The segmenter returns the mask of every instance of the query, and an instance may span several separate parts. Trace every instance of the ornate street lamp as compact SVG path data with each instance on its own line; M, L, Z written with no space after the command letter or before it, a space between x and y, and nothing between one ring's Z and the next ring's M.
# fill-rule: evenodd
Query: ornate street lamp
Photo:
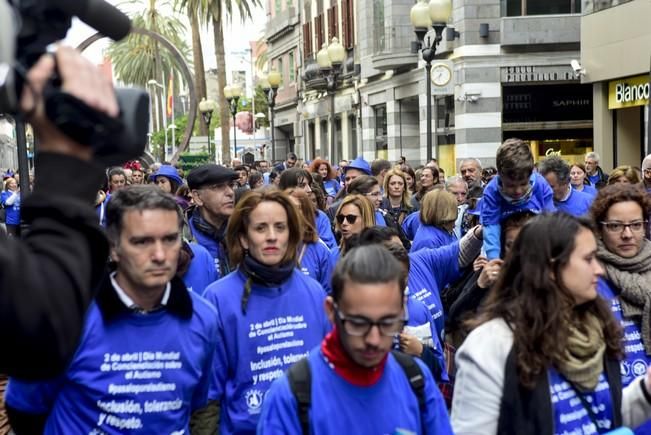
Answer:
M215 163L215 156L212 150L211 145L210 139L212 132L210 128L210 124L213 112L216 108L216 104L214 100L202 98L201 102L199 104L199 110L208 128L208 152L211 162Z
M419 0L412 8L410 12L410 18L420 45L422 57L426 64L425 68L426 76L426 96L427 102L426 106L427 110L426 114L427 122L427 162L431 161L432 157L432 134L431 121L432 117L431 90L431 63L435 56L437 47L442 39L442 33L448 22L451 16L452 10L452 4L451 0L430 0L429 3L424 0ZM431 26L435 32L435 38L425 38L429 31Z
M323 44L322 48L317 54L317 63L323 76L326 80L326 87L331 99L330 122L330 145L329 156L332 163L337 161L336 137L335 110L335 97L337 86L337 78L341 71L341 67L346 57L346 50L336 37L333 37L329 45Z
M224 94L227 101L230 107L230 112L232 116L233 121L234 141L234 149L233 156L235 159L237 152L237 137L236 116L238 108L238 102L242 93L242 90L240 86L236 84L231 85L224 86Z
M263 89L266 93L268 101L268 105L270 110L270 123L272 147L272 163L275 161L276 157L274 122L275 114L274 110L277 91L282 80L281 74L276 70L271 70L267 76L267 77L262 80L262 85Z

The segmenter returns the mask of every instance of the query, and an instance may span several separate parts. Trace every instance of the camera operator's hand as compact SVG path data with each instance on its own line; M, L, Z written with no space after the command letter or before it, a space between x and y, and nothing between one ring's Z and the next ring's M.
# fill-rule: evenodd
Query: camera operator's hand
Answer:
M56 53L56 64L52 54L43 55L35 65L29 71L27 77L30 83L32 90L25 85L21 100L21 110L31 115L28 120L38 134L40 151L53 152L70 155L86 160L90 160L93 153L91 147L83 144L78 144L59 130L46 118L42 93L47 82L54 74L57 67L61 82L63 91L72 95L94 108L110 116L118 116L119 109L112 83L102 74L98 68L85 58L77 51L68 47L58 47Z

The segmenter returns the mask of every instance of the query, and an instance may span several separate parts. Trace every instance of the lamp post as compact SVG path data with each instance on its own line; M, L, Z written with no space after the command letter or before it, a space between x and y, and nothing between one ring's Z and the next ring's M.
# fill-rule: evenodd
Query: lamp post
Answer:
M156 98L157 118L159 115L162 119L162 127L164 131L164 150L160 157L163 160L165 160L168 144L167 121L167 117L165 113L165 109L163 107L163 103ZM154 79L148 80L148 85L150 86L159 88L164 94L163 98L166 102L167 98L167 95L165 95L165 87ZM161 130L160 119L159 117L158 122L158 130ZM160 109L160 112L157 110Z
M452 5L451 0L430 0L428 4L425 0L419 0L412 8L410 12L410 18L420 45L422 57L426 64L425 68L426 76L426 87L427 149L427 162L431 161L432 157L432 134L431 121L432 117L431 90L431 63L435 57L436 49L442 38L442 33L451 15L452 9ZM435 37L425 39L430 27L434 29L435 33Z
M211 162L215 163L215 157L212 151L210 139L212 132L210 128L210 124L213 112L216 105L214 101L215 100L202 98L201 102L199 104L199 110L208 128L208 152Z
M267 76L262 82L262 86L267 96L269 109L270 109L270 126L271 130L272 152L272 164L276 158L275 135L274 121L275 115L274 110L277 91L280 85L282 78L281 74L275 70L271 70Z
M169 126L168 124L168 128L171 132L171 155L175 154L174 153L174 149L176 144L176 130L178 127L174 124L170 124Z
M330 144L329 157L332 162L337 162L337 157L336 141L335 137L336 133L335 116L335 98L337 86L337 79L341 70L341 66L345 60L346 52L343 46L336 37L333 37L329 45L323 44L321 49L317 54L317 63L323 76L326 80L326 87L331 99L330 116Z
M242 90L240 86L236 84L231 85L224 86L224 94L227 101L230 107L230 112L232 116L233 121L234 143L233 158L235 158L237 154L237 137L236 116L238 108L238 102L242 92Z

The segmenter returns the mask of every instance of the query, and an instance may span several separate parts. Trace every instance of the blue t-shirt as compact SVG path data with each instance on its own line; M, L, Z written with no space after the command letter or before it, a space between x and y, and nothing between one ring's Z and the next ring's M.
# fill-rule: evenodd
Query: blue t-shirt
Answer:
M195 241L209 252L213 259L215 271L218 279L222 276L222 268L226 271L230 270L227 254L224 249L216 239L201 231L195 228L192 218L190 218L188 224Z
M376 226L379 226L386 227L386 221L383 214L380 210L376 210L375 213L375 220Z
M436 327L431 314L426 305L412 296L408 295L406 306L408 316L408 320L405 331L415 336L421 340L430 341L432 346L428 346L432 351L435 357L440 373L439 379L436 379L437 382L449 382L443 351Z
M412 243L410 252L416 252L424 248L436 248L448 245L457 241L456 236L441 228L431 225L422 224L418 229Z
M426 248L414 253L409 253L410 267L408 278L408 287L411 295L424 303L428 308L434 320L439 337L442 337L444 330L444 316L440 293L444 288L460 276L458 261L459 251L459 243L455 243L436 249Z
M11 191L2 191L0 196L0 200L6 211L5 214L5 223L11 225L20 225L20 210L21 196L19 192L16 192L16 196L15 200L12 205L7 205L6 201L15 193Z
M405 235L410 241L414 239L418 229L420 227L421 223L420 217L420 213L416 211L410 214L403 220L402 227L403 231Z
M326 191L326 195L331 197L334 198L337 194L341 187L338 181L334 179L329 179L331 180L324 180L323 183L324 186Z
M191 412L206 405L211 368L217 337L217 312L204 299L183 289L190 299L191 318L175 315L164 309L144 314L125 309L110 320L106 320L95 301L90 305L80 343L72 362L63 376L51 381L32 383L10 379L6 399L8 404L20 411L33 414L49 414L44 434L68 434L175 433L188 433ZM115 295L116 303L121 304Z
M594 187L594 185L583 184L583 189L580 191L593 197L594 198L598 194L598 190ZM576 190L574 186L572 187L575 191Z
M214 266L214 260L211 254L202 246L196 243L189 243L193 256L189 266L182 278L188 290L201 295L207 286L218 279L218 276Z
M330 328L324 309L325 292L316 281L295 270L291 276L281 287L269 288L253 284L244 315L242 309L242 298L246 277L237 270L208 287L204 295L218 310L218 341L210 388L209 399L221 401L220 435L254 433L265 396L272 381L282 376L283 372L321 342Z
M599 172L596 172L595 175L587 175L587 177L591 184L594 186L600 181L600 177Z
M554 201L554 204L557 210L564 212L570 215L579 217L587 214L594 198L588 194L571 189L569 197L564 201Z
M593 392L581 393L586 402L592 409L598 428L596 428L591 416L577 395L579 392L556 370L550 369L548 373L551 400L554 419L554 435L605 433L613 429L614 421L612 398L609 389L609 384L603 372L600 376L597 386Z
M619 321L624 333L623 344L624 345L625 357L620 363L620 369L622 377L622 386L626 387L638 377L645 374L651 362L651 357L647 355L641 337L641 329L639 324L632 319L624 318L618 294L618 290L614 289L610 282L600 277L597 288L598 292L605 300L609 301L613 315Z
M500 258L501 244L500 240L501 234L500 223L513 213L528 211L537 214L547 211L555 211L553 200L553 193L547 181L538 173L532 173L530 180L531 188L529 194L518 200L511 200L503 196L501 192L501 181L499 175L495 176L485 188L480 205L481 209L481 222L483 226L484 244L484 249L489 260Z
M392 355L389 355L382 375L374 385L367 387L356 386L341 378L326 362L319 348L310 351L309 359L311 374L311 406L309 411L310 433L314 435L368 434L379 435L421 434L424 426L428 435L453 434L444 401L429 371L422 362L416 359L423 373L425 380L425 413L422 417L417 398L402 368ZM302 434L298 416L297 403L287 381L287 377L284 375L272 385L267 395L258 427L258 434Z
M326 213L317 209L316 224L317 233L319 237L326 245L329 249L333 249L336 245L336 240L332 231L331 223Z
M322 240L318 239L316 242L305 245L305 250L302 257L299 262L298 267L305 275L310 277L319 282L328 295L331 293L331 283L330 283L333 267L331 257L331 252ZM299 254L302 251L303 247L301 245L298 250Z

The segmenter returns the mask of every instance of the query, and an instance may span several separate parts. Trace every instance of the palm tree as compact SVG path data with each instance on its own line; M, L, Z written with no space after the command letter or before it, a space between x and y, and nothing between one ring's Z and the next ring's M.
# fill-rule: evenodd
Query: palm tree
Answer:
M197 11L199 18L207 24L212 24L217 70L217 82L218 102L220 110L220 119L225 120L230 119L230 114L229 107L226 101L223 89L226 85L226 65L223 32L223 20L224 16L232 18L233 8L237 9L243 21L252 18L251 8L261 6L261 0L179 0L181 7L190 7ZM222 152L222 160L229 163L231 159L229 133L230 127L227 122L223 122L221 126Z
M166 50L161 50L158 42L146 36L133 33L123 41L111 44L108 53L114 65L116 77L124 83L144 87L154 92L153 99L157 100L160 107L164 107L163 94L163 89L157 88L153 89L147 84L153 79L165 87L165 78L173 78L174 83L178 90L180 75L173 55ZM133 26L149 30L160 34L176 46L183 55L186 62L190 64L189 48L181 37L185 32L185 28L179 19L173 16L165 16L160 14L159 9L169 3L164 1L148 0L148 7L131 16ZM158 125L163 125L162 119L164 115L162 109L159 114ZM140 5L140 2L132 1L134 3Z

